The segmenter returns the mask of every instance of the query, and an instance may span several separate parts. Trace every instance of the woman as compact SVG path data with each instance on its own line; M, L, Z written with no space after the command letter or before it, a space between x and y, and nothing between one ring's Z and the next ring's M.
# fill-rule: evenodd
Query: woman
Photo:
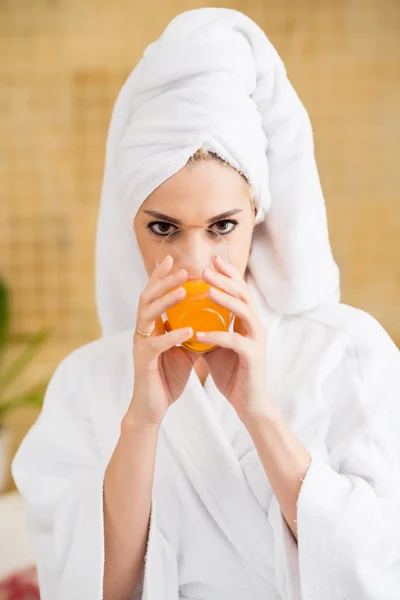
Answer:
M109 133L97 239L97 302L104 337L68 355L55 372L48 389L42 413L22 443L13 464L13 476L28 505L43 600L105 599L186 600L386 600L400 598L400 450L399 429L400 355L390 337L370 315L339 303L339 274L330 249L323 196L318 177L308 116L287 78L283 64L262 31L241 13L220 9L203 9L182 14L172 21L159 40L149 46L117 97ZM229 248L230 264L214 258L214 269L202 272L213 300L233 313L235 326L226 332L211 332L197 338L217 348L201 355L186 350L180 345L194 334L191 329L173 330L160 318L167 308L183 300L187 270L173 271L171 257L155 266L163 236L179 230L188 252L203 252L204 232L211 230L223 236Z

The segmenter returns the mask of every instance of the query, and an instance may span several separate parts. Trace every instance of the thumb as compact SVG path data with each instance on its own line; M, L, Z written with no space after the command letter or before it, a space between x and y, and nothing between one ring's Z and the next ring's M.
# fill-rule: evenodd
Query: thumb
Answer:
M181 350L185 353L192 363L193 366L197 360L199 357L199 353L191 351L186 348L181 347L180 350ZM168 320L167 319L164 323L164 327L166 332L168 332L172 331L172 329L170 325Z

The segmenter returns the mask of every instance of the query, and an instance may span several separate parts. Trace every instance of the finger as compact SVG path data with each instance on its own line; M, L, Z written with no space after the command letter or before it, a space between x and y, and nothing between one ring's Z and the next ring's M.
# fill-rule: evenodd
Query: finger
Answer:
M252 307L256 312L256 306L253 298L251 294L247 283L243 277L237 269L232 265L228 263L218 256L214 257L214 264L219 272L229 277L237 284L238 288L242 290L242 296L250 307Z
M193 329L189 327L181 329L173 330L161 336L155 336L149 337L144 345L144 350L142 350L148 354L148 359L150 360L155 358L171 348L188 340L193 336Z
M143 331L151 331L151 326L155 319L162 314L168 309L182 301L186 295L186 291L182 286L168 293L156 300L146 307L143 307L140 312L140 322L148 329L143 329Z
M167 254L161 262L155 267L150 275L149 282L153 282L159 278L165 277L171 269L173 264L173 258Z
M232 296L236 297L242 300L247 303L251 301L246 287L242 285L238 285L237 281L219 272L214 272L209 269L205 269L203 273L203 277L206 282L215 287L223 290Z
M196 339L200 342L224 348L234 350L239 356L248 357L250 349L249 339L235 332L227 332L214 331L210 332L196 332Z
M257 332L258 322L252 309L244 301L234 297L222 291L212 288L208 289L208 296L219 305L227 309L237 317L239 318L247 333L252 336L255 336Z
M246 282L244 280L242 276L236 268L231 264L225 261L219 256L214 256L214 264L220 272L228 276L237 282L240 286L246 286Z
M150 282L142 293L140 299L141 304L144 305L150 304L171 290L183 284L188 279L188 272L184 269L182 269L177 272Z

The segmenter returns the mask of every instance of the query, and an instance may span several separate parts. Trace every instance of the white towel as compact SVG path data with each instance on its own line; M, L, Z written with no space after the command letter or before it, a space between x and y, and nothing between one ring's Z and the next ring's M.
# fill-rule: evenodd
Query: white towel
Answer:
M249 265L250 278L270 307L281 314L305 311L325 302L339 300L339 274L331 253L328 235L325 206L314 155L312 128L307 113L287 77L283 62L261 29L243 14L232 10L210 8L186 12L175 18L157 41L150 45L122 88L115 105L108 136L105 170L98 224L96 264L96 285L98 312L104 334L134 326L138 296L147 283L147 277L132 228L132 222L141 204L160 184L183 167L191 155L201 146L210 149L247 175L251 182L258 211L257 222Z

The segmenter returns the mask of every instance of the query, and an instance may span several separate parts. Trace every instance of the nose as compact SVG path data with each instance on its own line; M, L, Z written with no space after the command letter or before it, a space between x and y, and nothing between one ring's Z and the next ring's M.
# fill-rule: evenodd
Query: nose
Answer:
M208 239L207 234L204 230L197 230L193 229L187 232L181 248L183 253L183 267L188 270L189 278L196 278L201 277L201 273L208 264L211 258L214 244L211 239Z

